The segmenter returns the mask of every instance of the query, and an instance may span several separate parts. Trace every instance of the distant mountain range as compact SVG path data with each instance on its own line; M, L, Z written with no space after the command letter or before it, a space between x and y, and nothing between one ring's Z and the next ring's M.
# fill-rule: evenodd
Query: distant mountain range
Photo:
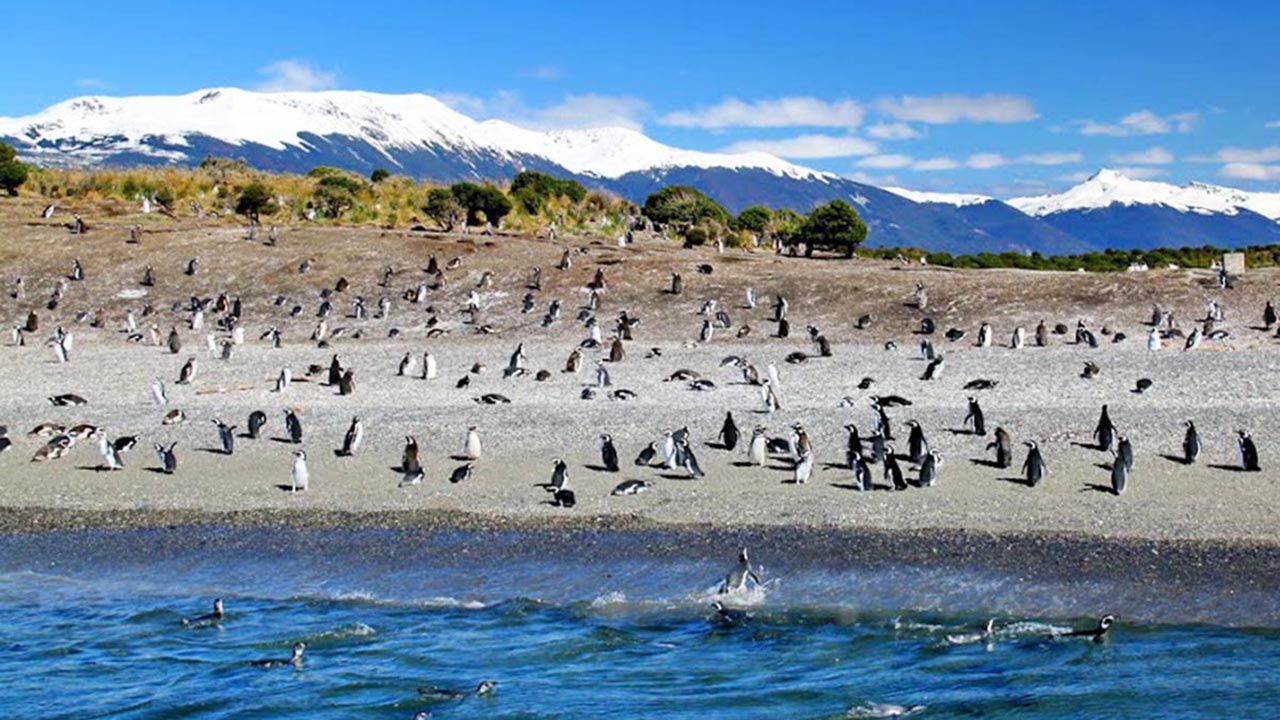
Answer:
M1103 249L1214 244L1220 246L1280 243L1280 193L1253 193L1197 183L1180 186L1133 180L1109 169L1058 195L1001 200L982 196L916 192L899 188L880 188L799 166L765 153L721 154L677 149L625 128L537 132L496 120L478 122L425 95L390 95L362 92L260 93L222 87L178 96L74 98L29 117L0 118L0 139L17 147L24 160L51 166L196 165L208 154L240 158L265 171L304 172L318 165L336 166L366 174L379 167L418 178L446 182L462 180L508 180L521 170L538 170L573 179L639 202L663 185L695 185L735 212L753 203L803 212L821 202L840 197L854 204L870 226L870 245L908 246L955 253L1018 251L1064 254Z

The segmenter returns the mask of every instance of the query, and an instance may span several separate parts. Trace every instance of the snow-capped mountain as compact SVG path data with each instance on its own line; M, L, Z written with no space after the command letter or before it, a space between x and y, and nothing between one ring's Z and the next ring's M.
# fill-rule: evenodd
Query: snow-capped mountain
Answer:
M195 165L209 155L240 158L262 170L301 173L323 164L366 174L379 167L421 179L448 182L461 180L506 181L522 170L537 170L574 179L638 202L665 185L695 185L734 212L754 203L804 212L827 199L842 198L855 205L870 226L870 245L906 246L960 253L1018 251L1052 254L1081 252L1103 248L1217 244L1229 246L1280 242L1280 194L1253 193L1194 183L1183 187L1132 180L1107 169L1063 194L1003 201L985 196L919 192L900 188L882 189L797 165L765 153L728 154L691 151L664 145L630 129L616 128L539 132L497 120L477 121L423 94L392 95L352 91L261 93L221 87L183 95L114 98L93 96L67 100L28 117L0 118L0 139L14 145L24 159L41 164L65 166Z
M1084 182L1060 194L1009 199L1007 203L1033 216L1045 216L1060 212L1106 208L1114 204L1125 206L1145 205L1152 206L1160 205L1182 212L1234 215L1241 210L1248 210L1273 220L1280 220L1280 193L1251 193L1229 188L1194 182L1181 185L1131 179L1114 170L1102 169Z

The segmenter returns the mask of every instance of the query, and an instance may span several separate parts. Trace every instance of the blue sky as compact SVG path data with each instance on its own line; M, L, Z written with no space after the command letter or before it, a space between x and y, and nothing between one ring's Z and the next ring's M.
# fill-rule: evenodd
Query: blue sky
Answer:
M216 85L269 89L350 89L437 94L465 113L543 128L626 124L668 144L698 149L764 149L805 165L875 182L929 190L979 192L1006 196L1062 189L1103 166L1124 168L1132 176L1179 182L1199 180L1252 189L1280 190L1280 3L1128 2L1005 0L986 2L547 2L423 3L231 2L84 2L0 3L0 27L20 29L7 34L8 71L0 74L0 116L27 115L74 95L176 94Z

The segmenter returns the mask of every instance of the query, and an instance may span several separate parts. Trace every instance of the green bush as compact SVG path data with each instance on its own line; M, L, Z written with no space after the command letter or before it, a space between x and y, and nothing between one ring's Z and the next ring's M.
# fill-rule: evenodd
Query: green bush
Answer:
M261 182L253 182L244 188L236 202L235 213L248 217L252 222L258 222L260 215L272 200L269 190Z
M476 225L481 223L481 218L495 226L512 210L512 204L509 198L500 190L490 185L478 185L471 183L456 183L450 189L455 199L466 212L467 225Z
M370 176L370 181L375 184L379 183L390 177L390 172L383 168L378 168L373 170Z
M18 160L16 150L8 144L0 143L0 188L7 192L11 196L17 196L18 190L26 181L29 175L29 168L23 163Z
M644 203L643 214L656 223L669 224L695 225L704 220L713 220L725 227L732 223L732 217L725 208L697 189L687 186L670 186L650 195Z
M813 209L795 234L794 241L804 246L806 256L811 256L815 249L825 249L842 252L848 257L852 257L856 249L867 238L868 228L856 211L845 201L836 199Z

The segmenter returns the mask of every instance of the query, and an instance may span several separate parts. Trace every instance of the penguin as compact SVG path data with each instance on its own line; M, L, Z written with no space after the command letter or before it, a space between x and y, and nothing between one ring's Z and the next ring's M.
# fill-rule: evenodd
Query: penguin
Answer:
M1116 618L1112 615L1106 615L1100 619L1095 627L1081 630L1075 630L1063 633L1051 635L1050 638L1059 637L1082 637L1087 638L1094 642L1102 642L1105 637L1114 624Z
M598 363L596 370L596 386L601 388L612 386L610 374L607 367L602 363Z
M1130 467L1118 457L1112 462L1111 473L1111 483L1113 494L1118 496L1123 494L1126 488L1130 471Z
M272 669L287 666L301 667L304 652L307 646L306 643L300 642L293 645L291 658L283 659L276 658L248 661L250 666Z
M872 395L871 402L871 406L873 413L873 417L874 429L886 440L893 440L890 420L885 409L886 404L876 397Z
M234 434L235 426L229 426L218 419L213 417L212 421L218 429L219 444L222 454L227 455L232 455L234 451L234 446L235 436Z
M609 434L603 434L600 436L601 446L601 452L602 464L605 470L609 472L618 472L620 469L618 453L612 438Z
M562 373L576 373L581 368L582 362L582 354L580 349L576 348L570 353Z
M224 606L222 598L215 598L212 612L191 618L181 618L181 624L188 627L195 626L218 623L222 621L225 617Z
M357 453L363 441L364 433L364 425L359 416L353 417L350 426L345 434L342 447L337 454L343 457L352 457Z
M291 492L299 492L308 490L310 477L306 459L306 452L303 450L298 450L294 452L295 459L293 463L291 474Z
M1031 439L1024 443L1028 449L1022 468L1027 485L1035 488L1047 473L1047 467L1036 442Z
M165 414L162 420L162 425L166 426L179 424L185 422L186 417L184 411L180 409L174 409Z
M854 485L857 490L865 492L873 489L872 477L869 467L861 455L854 455L851 457L850 468L853 475Z
M478 684L475 690L466 692L435 687L428 687L418 688L419 695L439 700L462 700L469 696L483 697L492 694L498 685L498 681L486 680Z
M988 322L983 322L980 326L978 333L977 346L985 348L991 346L992 330Z
M166 345L169 353L175 355L180 353L182 346L181 338L175 326L171 326L171 329L166 341Z
M1159 350L1162 346L1160 332L1158 327L1153 327L1149 329L1147 340L1147 349L1151 351Z
M415 364L415 360L413 354L410 352L406 352L402 358L398 366L397 375L402 377L407 376L413 373Z
M548 492L559 492L568 489L568 467L564 460L556 457L553 461L553 471L551 479L549 483L542 485Z
M105 469L109 471L120 470L124 468L121 458L119 449L112 443L108 439L105 432L101 429L96 429L93 434L98 441L100 455L103 457Z
M883 470L885 479L891 482L892 488L897 491L906 490L908 486L901 469L898 463L892 446L886 446L883 455L880 459L883 464Z
M643 467L648 466L652 463L657 456L658 451L656 442L650 442L637 456L634 461L634 465Z
M274 391L277 392L284 392L291 384L292 377L290 368L284 366L281 370L276 380Z
M610 493L612 496L633 495L646 491L653 486L653 482L648 480L627 480L618 484Z
M84 398L78 395L69 393L48 397L50 404L56 407L76 407L85 405L89 402Z
M810 478L812 473L814 461L813 453L810 451L801 453L794 466L793 473L793 484L805 484Z
M1276 324L1278 317L1276 309L1271 301L1267 299L1263 313L1263 318L1265 329L1269 330Z
M917 421L913 420L909 420L906 424L910 429L908 440L908 458L911 463L918 464L922 462L929 450L927 441L921 427Z
M1184 351L1191 350L1198 348L1201 343L1202 337L1201 329L1197 325L1187 337L1184 346Z
M1013 349L1020 349L1024 347L1025 341L1025 331L1023 327L1019 326L1015 328L1015 329L1011 339L1010 346Z
M472 478L474 467L470 462L454 469L450 476L449 481L452 484L457 484L468 481Z
M1128 470L1132 471L1134 464L1134 458L1132 446L1127 436L1118 433L1117 438L1117 444L1115 452L1116 459L1122 462L1126 465Z
M661 447L663 462L663 466L669 470L677 468L676 462L677 448L672 431L665 431Z
M259 439L261 431L267 420L267 416L265 412L259 410L251 412L248 418L247 427L247 436L251 439Z
M1002 427L997 427L995 431L995 440L986 446L986 450L995 450L996 457L995 463L997 468L1006 469L1010 467L1012 460L1012 440L1010 434Z
M407 487L420 486L425 476L424 470L419 466L417 467L407 468L403 470L401 479L398 484L398 487L403 488Z
M771 413L782 408L773 381L768 379L761 381L760 390L765 413Z
M932 487L936 484L937 480L938 467L942 462L941 454L936 450L930 450L924 457L920 467L917 484L921 487Z
M609 362L614 363L622 362L625 356L625 348L624 348L621 336L613 338L610 349L609 358Z
M1238 436L1237 442L1239 455L1241 460L1241 466L1244 471L1255 472L1260 471L1260 467L1258 453L1256 446L1249 432L1245 430L1236 431Z
M198 366L195 357L190 357L182 367L177 380L177 384L189 384L194 378L196 374Z
M433 354L429 352L424 352L423 358L422 375L422 379L427 380L434 380L438 375L437 363Z
M1195 426L1192 420L1186 420L1184 423L1186 430L1182 444L1184 464L1190 465L1196 463L1200 454L1202 448L1201 441Z
M1048 329L1044 320L1043 319L1039 321L1034 334L1036 347L1046 347L1048 344Z
M1097 444L1097 449L1102 450L1110 450L1114 440L1115 431L1115 427L1109 417L1108 407L1105 403L1102 407L1101 414L1097 425L1093 433L1093 437Z
M694 453L687 440L683 440L678 446L683 457L682 466L689 475L691 479L696 479L704 477L705 475L700 466Z
M726 450L731 451L735 450L740 438L740 433L732 415L731 411L725 413L726 415L719 436L718 436Z
M482 445L477 425L470 425L467 429L464 444L463 455L466 459L474 461L480 459L482 455Z
M410 435L405 437L405 444L402 454L401 464L400 468L402 472L409 472L421 469L419 446L415 436Z
M159 443L153 444L156 455L161 467L161 472L167 475L172 475L176 470L178 464L175 452L177 442L173 442L167 447Z
M985 436L985 422L983 412L976 397L970 396L968 399L968 410L964 420L965 427L971 428L973 434L980 436Z
M300 420L296 414L292 409L284 409L283 413L285 421L286 430L289 436L289 439L292 444L301 444L303 436L303 429Z
M746 589L749 580L754 582L757 586L761 584L761 580L750 564L747 548L742 548L739 554L737 565L727 574L720 587L718 593L722 595L740 592Z
M766 433L767 429L763 426L757 426L753 431L752 437L748 447L748 456L750 464L760 467L765 467L767 460L767 440Z
M940 378L944 365L944 356L939 354L931 361L930 361L920 379L924 381L931 381Z
M855 459L862 459L864 451L862 441L857 427L851 423L844 426L844 428L847 432L846 451L846 466L852 468L854 464Z

